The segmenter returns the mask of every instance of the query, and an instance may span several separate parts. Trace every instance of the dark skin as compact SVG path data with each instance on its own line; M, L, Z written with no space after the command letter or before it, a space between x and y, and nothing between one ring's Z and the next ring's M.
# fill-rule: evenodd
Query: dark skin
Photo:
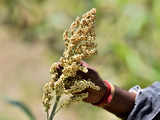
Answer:
M127 118L128 114L130 113L134 106L136 94L135 93L131 93L116 86L113 86L111 83L111 92L113 97L111 102L108 104L101 106L104 109L114 114L119 117L124 119ZM94 68L93 68L84 62L81 62L82 65L87 67L88 68L88 72L86 73L81 72L83 71L78 71L77 74L81 76L85 79L91 79L91 81L101 88L99 91L97 91L93 89L89 88L81 92L88 92L88 98L84 99L85 102L93 104L98 103L104 96L107 89L107 86L106 86L101 78Z

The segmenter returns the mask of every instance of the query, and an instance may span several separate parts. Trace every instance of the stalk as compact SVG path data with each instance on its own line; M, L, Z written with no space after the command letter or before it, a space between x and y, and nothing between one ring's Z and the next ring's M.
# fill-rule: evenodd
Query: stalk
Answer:
M53 120L53 119L55 115L58 103L60 100L60 96L56 96L56 100L54 105L53 106L51 113L48 120Z

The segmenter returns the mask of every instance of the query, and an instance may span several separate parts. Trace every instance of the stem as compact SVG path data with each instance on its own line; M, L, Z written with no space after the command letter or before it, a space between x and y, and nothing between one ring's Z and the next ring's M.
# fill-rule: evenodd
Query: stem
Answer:
M53 120L53 119L55 115L57 106L60 99L60 96L56 96L56 100L54 105L53 106L51 113L48 120Z

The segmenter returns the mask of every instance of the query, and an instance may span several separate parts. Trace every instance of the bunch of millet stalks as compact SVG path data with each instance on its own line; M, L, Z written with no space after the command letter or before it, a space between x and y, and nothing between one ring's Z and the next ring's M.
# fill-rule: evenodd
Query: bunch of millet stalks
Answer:
M70 104L74 102L82 101L83 99L88 97L88 93L81 92L87 88L91 88L97 90L101 89L93 83L88 79L83 79L82 76L78 75L76 71L81 71L87 74L88 70L88 69L80 63L85 58L87 58L96 54L97 53L95 41L96 36L95 33L94 27L96 16L96 9L94 8L82 15L82 17L77 17L75 21L73 22L69 28L69 29L64 32L63 38L65 42L65 49L63 55L57 63L53 63L50 69L50 81L49 81L44 85L43 90L43 94L42 101L48 116L47 118L50 120L53 118L53 115L56 110L57 104L61 96L67 95L69 99L59 105L59 109L66 105ZM49 111L52 104L52 101L55 96L56 100L53 109L49 116ZM61 69L61 73L59 73L59 66Z

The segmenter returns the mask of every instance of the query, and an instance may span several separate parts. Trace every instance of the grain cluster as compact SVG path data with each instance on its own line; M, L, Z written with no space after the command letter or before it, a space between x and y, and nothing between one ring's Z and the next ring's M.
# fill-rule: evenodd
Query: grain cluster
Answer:
M50 69L50 80L44 85L43 90L43 95L42 100L44 107L45 105L46 112L48 112L52 103L52 99L56 96L61 96L65 95L69 96L69 98L67 102L61 104L61 106L75 102L80 101L88 96L88 93L80 93L87 88L91 88L97 90L101 89L93 83L88 79L83 79L81 75L77 75L77 71L81 71L87 74L88 70L85 66L84 67L81 63L82 60L89 57L94 55L97 53L95 40L96 36L95 32L94 27L96 16L96 9L94 8L89 11L81 16L82 17L77 17L76 19L67 30L63 33L63 38L65 42L65 49L63 55L58 62L52 64L51 68ZM59 66L61 70L61 74L59 71Z

